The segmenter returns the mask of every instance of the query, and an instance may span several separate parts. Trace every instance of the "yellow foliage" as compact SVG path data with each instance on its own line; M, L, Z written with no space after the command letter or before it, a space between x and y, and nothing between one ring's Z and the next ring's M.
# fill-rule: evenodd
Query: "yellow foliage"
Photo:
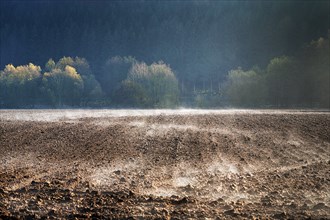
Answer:
M68 65L65 67L65 71L68 75L69 76L72 78L79 79L81 79L80 75L78 74L75 68Z
M37 66L31 63L27 64L29 65L24 65L15 67L14 65L10 64L6 65L4 70L3 73L4 76L3 77L7 79L23 81L27 80L31 80L33 79L41 76L41 70L40 66Z

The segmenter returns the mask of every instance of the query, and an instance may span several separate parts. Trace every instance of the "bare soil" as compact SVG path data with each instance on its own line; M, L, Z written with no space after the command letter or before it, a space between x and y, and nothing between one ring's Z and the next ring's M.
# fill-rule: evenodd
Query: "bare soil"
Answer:
M165 111L125 111L82 111L19 111L1 110L0 118L0 219L94 218L125 219L263 219L330 219L330 112L290 111Z

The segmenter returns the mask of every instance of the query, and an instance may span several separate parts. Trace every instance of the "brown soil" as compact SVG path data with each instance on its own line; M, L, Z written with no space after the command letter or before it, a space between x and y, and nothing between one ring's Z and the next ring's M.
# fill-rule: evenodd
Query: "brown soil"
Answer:
M330 219L330 112L278 112L274 111L254 112L217 112L201 114L166 114L101 116L93 117L93 113L80 117L72 118L64 116L50 120L38 120L38 116L43 117L40 111L27 112L23 111L0 111L0 219L66 218L157 219L234 219L293 219ZM35 118L23 118L29 114L33 114Z

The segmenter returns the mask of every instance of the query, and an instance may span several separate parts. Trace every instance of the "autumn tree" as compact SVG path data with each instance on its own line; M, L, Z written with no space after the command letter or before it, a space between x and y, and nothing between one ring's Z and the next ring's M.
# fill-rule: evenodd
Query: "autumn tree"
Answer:
M37 66L31 63L27 64L29 65L24 65L15 67L15 66L11 64L7 65L4 70L0 72L0 100L8 106L13 107L31 105L35 104L39 97L39 91L38 84L41 79L41 70L40 66Z

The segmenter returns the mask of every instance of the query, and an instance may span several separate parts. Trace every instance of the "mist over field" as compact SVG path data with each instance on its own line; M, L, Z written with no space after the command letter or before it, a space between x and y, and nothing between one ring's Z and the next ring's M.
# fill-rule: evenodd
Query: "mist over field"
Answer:
M175 108L179 107L200 108L219 108L228 107L251 108L329 108L329 53L329 1L321 1L165 1L8 1L1 1L0 25L0 108L62 108L75 107L146 108Z

